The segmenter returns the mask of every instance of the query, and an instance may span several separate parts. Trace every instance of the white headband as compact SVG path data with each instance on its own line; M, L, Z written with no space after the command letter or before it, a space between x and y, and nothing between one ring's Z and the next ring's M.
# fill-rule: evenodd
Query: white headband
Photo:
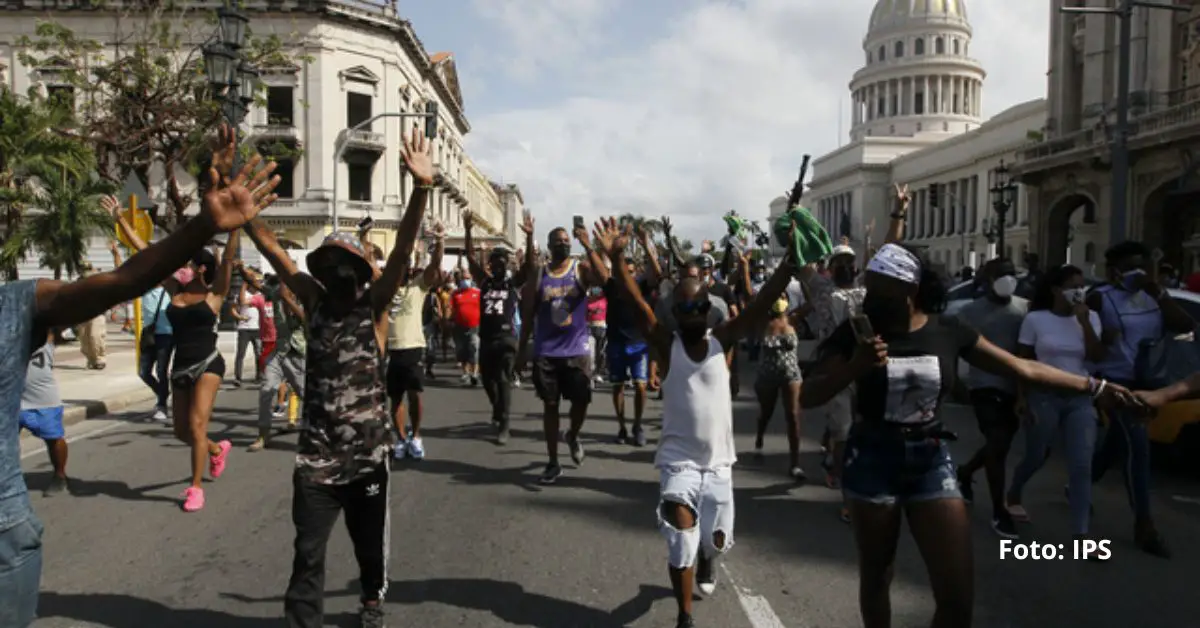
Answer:
M905 248L892 243L888 243L880 247L875 255L869 262L867 266L868 271L875 272L911 284L919 283L921 264L917 257Z

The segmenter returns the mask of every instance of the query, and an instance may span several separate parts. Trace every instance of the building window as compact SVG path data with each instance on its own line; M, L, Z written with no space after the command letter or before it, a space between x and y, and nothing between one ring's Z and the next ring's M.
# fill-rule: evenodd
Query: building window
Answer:
M294 160L290 158L284 159L277 159L274 174L280 177L280 181L273 191L282 199L291 199L295 198L295 192L294 187L295 183L294 176L295 164Z
M914 55L925 55L925 41L921 38L917 38L914 42Z
M290 86L268 86L267 91L267 100L266 104L268 124L285 126L289 127L294 126L294 88Z
M960 55L960 48L961 44L959 39L953 39L953 55Z
M878 57L881 62L885 60L886 56L886 47L881 45L878 51Z
M904 41L897 41L894 46L895 50L894 55L895 58L902 58L905 52Z
M914 99L914 114L920 115L925 113L924 102L924 93L916 93Z
M900 115L899 100L899 95L893 94L891 100L890 115Z
M935 54L945 54L945 42L944 38L939 36L935 40Z
M60 106L72 111L75 109L75 94L73 86L63 85L50 85L46 87L47 95L47 100L54 106Z
M877 104L877 117L886 117L886 101L884 97L879 97Z
M352 128L364 122L372 117L372 96L353 92L347 93L347 128ZM369 127L363 130L371 131Z
M372 180L372 166L365 164L348 164L349 194L349 200L353 201L368 202L372 200L371 188Z
M868 64L872 63L873 61L873 55L869 50L866 54L866 59Z
M1083 223L1088 224L1095 224L1096 220L1095 213L1095 205L1089 202L1084 205L1083 219Z

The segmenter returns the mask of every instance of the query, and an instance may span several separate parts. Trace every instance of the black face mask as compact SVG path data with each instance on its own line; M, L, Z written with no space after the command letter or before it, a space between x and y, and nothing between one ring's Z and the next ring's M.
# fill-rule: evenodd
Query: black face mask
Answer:
M357 298L360 281L358 274L351 265L339 265L335 267L322 269L317 278L325 289L327 296L331 299L340 301L345 300L353 300Z
M836 284L843 285L848 284L853 282L858 272L852 266L846 266L840 265L833 268L833 278Z
M708 331L707 321L703 318L695 320L689 320L680 322L679 329L679 333L682 341L686 344L693 344L703 339Z
M911 319L907 300L902 297L886 297L868 292L863 299L862 306L863 312L867 317L871 324L873 331L878 334L897 333L903 333L909 330Z
M571 243L556 243L550 245L549 250L553 260L560 261L565 259L570 256L571 248Z

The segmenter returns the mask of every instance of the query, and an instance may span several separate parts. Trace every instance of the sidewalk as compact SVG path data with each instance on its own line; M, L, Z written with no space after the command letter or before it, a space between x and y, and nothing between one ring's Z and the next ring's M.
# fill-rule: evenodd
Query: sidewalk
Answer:
M65 405L64 424L71 425L93 417L117 412L130 407L154 401L155 395L138 376L134 335L122 332L120 323L109 323L107 331L107 367L103 370L89 370L77 340L57 347L55 353L55 373ZM236 332L219 332L218 345L231 370L236 347ZM251 368L247 357L247 368Z

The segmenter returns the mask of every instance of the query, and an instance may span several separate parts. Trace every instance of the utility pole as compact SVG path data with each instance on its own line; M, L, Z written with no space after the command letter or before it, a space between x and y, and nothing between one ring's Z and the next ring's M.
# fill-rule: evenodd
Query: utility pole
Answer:
M1116 7L1060 7L1060 12L1067 14L1099 14L1116 16L1119 21L1118 36L1118 68L1116 104L1116 124L1112 131L1111 159L1112 167L1112 178L1109 238L1111 242L1119 242L1126 239L1128 204L1128 185L1131 165L1128 144L1128 140L1131 130L1129 121L1132 41L1132 21L1135 8L1162 9L1186 13L1191 7L1136 0L1115 0Z

